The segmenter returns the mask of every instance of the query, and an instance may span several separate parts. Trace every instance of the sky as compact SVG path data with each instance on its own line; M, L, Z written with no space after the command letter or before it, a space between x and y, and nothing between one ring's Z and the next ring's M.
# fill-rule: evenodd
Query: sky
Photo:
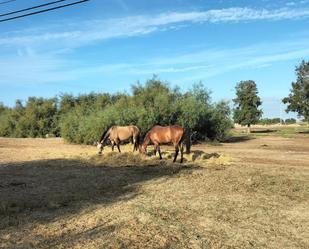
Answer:
M295 67L303 60L309 60L309 0L262 0L256 1L232 0L147 0L91 0L86 3L33 16L0 23L0 102L13 107L16 99L26 100L30 96L51 97L64 93L71 93L75 95L92 92L130 92L131 85L138 81L142 83L156 75L162 80L167 82L172 86L178 85L183 91L189 90L193 83L201 82L210 90L213 101L234 99L236 84L242 80L252 80L256 82L263 105L264 117L297 117L294 113L285 114L281 99L289 94L291 83L296 80ZM52 1L34 0L17 0L4 4L0 4L0 14ZM73 2L77 0L68 0L64 2Z

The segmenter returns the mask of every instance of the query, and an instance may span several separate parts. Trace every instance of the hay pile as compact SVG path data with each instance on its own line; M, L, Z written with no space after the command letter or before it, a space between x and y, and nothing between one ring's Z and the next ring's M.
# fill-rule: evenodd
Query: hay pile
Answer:
M136 151L132 153L133 149L133 145L129 144L124 145L120 145L121 153L119 153L116 147L113 152L110 146L104 148L102 156L95 156L91 159L97 164L115 166L144 165L153 164L153 162L159 163L160 162L158 154L155 156L153 151L151 147L148 148L147 155L143 155ZM200 150L192 150L190 154L184 154L184 163L194 163L210 165L231 165L232 161L233 161L231 157L226 155L221 155L217 153L206 153ZM169 148L164 147L161 150L162 159L161 162L169 162L173 160L175 152ZM177 160L178 163L180 160L180 155L179 153Z

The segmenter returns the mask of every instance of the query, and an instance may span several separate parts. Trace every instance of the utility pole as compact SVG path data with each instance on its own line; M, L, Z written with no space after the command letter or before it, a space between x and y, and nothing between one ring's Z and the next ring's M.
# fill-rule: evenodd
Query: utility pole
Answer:
M282 106L281 102L279 102L280 116L280 125L282 125Z

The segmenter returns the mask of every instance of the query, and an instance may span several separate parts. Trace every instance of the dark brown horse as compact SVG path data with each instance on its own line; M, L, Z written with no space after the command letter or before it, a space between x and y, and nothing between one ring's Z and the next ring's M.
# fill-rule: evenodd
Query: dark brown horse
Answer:
M130 139L131 139L132 142L134 146L133 148L133 152L138 149L140 132L139 128L136 126L131 125L129 126L114 126L110 127L107 131L103 133L100 139L100 141L97 145L98 151L99 149L98 154L102 154L102 152L104 145L105 142L108 138L111 142L112 146L112 151L114 151L114 146L116 145L118 149L119 152L121 152L119 144L120 144L120 141L124 141Z
M184 129L180 126L178 125L166 126L165 127L156 125L150 129L146 135L142 144L139 148L140 152L144 154L146 153L147 146L151 143L154 144L155 154L156 156L156 152L158 152L161 160L162 158L160 148L161 143L162 144L166 144L171 143L174 145L175 149L175 154L173 162L175 162L177 158L180 149L181 156L181 160L180 161L182 164L183 160L183 147Z

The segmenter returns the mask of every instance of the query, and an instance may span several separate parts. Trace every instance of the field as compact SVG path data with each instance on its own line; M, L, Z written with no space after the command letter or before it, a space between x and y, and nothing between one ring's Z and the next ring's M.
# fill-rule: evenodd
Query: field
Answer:
M0 248L309 248L309 132L307 127L278 126L274 127L255 127L249 137L240 129L235 129L229 139L223 143L203 143L192 146L192 155L187 155L184 163L171 164L172 147L162 147L165 152L163 160L131 153L131 145L122 146L124 153L112 153L105 149L102 156L96 155L96 148L92 146L70 145L59 138L39 139L22 139L0 138Z

